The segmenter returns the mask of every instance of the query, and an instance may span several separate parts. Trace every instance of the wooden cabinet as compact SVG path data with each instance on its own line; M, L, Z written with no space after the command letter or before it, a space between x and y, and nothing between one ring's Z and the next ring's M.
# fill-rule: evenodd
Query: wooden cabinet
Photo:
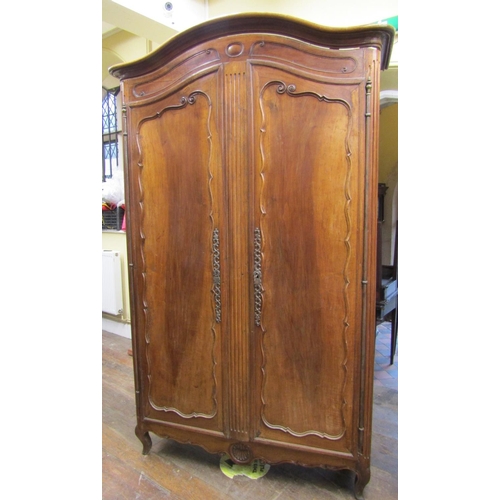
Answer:
M149 433L199 445L213 453L229 453L234 461L242 464L254 459L353 470L356 474L355 493L359 497L369 477L375 322L375 304L379 71L388 65L393 34L391 27L375 26L352 29L328 29L285 17L262 15L238 15L210 21L181 33L144 59L113 67L110 72L121 79L127 160L126 181L127 232L130 272L133 342L138 421L136 432L148 454L151 444Z

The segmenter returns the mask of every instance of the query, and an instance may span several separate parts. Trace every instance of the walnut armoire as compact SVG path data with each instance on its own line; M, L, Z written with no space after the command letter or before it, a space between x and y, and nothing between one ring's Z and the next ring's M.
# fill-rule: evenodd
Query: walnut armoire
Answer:
M182 32L142 59L112 67L110 72L121 80L126 161L126 213L137 416L136 432L147 455L152 445L149 433L199 445L213 453L228 453L236 464L260 458L271 464L283 462L355 471L354 493L359 498L369 480L375 324L379 83L379 71L388 67L394 32L390 25L331 29L279 15L243 14L212 20Z

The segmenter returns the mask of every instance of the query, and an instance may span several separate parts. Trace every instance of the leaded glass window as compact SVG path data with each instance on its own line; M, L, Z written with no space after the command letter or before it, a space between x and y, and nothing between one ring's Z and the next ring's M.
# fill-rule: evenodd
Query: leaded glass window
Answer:
M118 138L117 115L117 95L120 88L116 88L103 91L102 108L102 181L104 182L108 179L112 178L113 172L118 166Z

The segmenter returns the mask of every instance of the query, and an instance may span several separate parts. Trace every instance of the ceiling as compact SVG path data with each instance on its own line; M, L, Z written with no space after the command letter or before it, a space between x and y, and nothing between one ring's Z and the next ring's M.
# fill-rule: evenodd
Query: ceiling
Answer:
M103 21L102 24L102 34L103 36L107 36L112 32L114 32L117 28L117 27L113 25Z
M121 29L155 42L162 43L179 31L186 29L207 19L207 2L203 0L189 0L165 2L164 0L102 0L102 34L103 38L115 33Z
M238 2L230 0L102 0L102 35L106 37L121 29L155 42L162 43L176 33L208 20L209 4L211 15L215 17L233 12L237 4L253 11L287 12L296 17L303 18L315 23L338 26L351 26L376 23L390 24L398 31L398 16L384 17L398 9L395 0L383 0L373 3L368 0L351 0L348 5L340 0L334 0L313 8L309 5L298 2L288 5L288 0L242 0ZM333 25L332 19L337 20Z
M144 38L160 45L177 33L208 19L208 8L209 0L102 0L102 37L105 38L122 30ZM398 66L397 48L397 34L392 52L391 66ZM383 20L398 29L398 16ZM353 0L355 5L359 2L366 2L366 0ZM217 3L213 0L211 6L217 7ZM266 4L266 0L260 0Z

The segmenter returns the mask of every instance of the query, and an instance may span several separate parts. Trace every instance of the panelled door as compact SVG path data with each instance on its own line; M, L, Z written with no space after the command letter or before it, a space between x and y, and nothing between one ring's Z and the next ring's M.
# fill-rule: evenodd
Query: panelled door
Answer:
M363 245L362 234L364 198L364 143L359 141L359 110L365 106L365 79L360 70L363 59L354 51L341 57L332 57L317 49L306 57L294 46L280 53L291 58L287 67L277 64L256 62L252 64L253 126L255 168L254 173L254 259L255 293L254 336L256 371L254 402L259 409L255 440L265 443L286 443L354 454L357 445L356 394L358 362L361 301L361 268ZM277 49L270 42L269 53Z
M177 425L204 429L223 435L222 387L221 272L221 231L226 225L221 219L224 214L221 141L216 109L219 78L216 70L191 82L179 85L166 94L156 94L131 106L128 118L129 128L137 133L128 139L130 162L130 199L132 203L133 251L136 321L142 361L137 371L140 380L143 417L152 421L165 421Z

